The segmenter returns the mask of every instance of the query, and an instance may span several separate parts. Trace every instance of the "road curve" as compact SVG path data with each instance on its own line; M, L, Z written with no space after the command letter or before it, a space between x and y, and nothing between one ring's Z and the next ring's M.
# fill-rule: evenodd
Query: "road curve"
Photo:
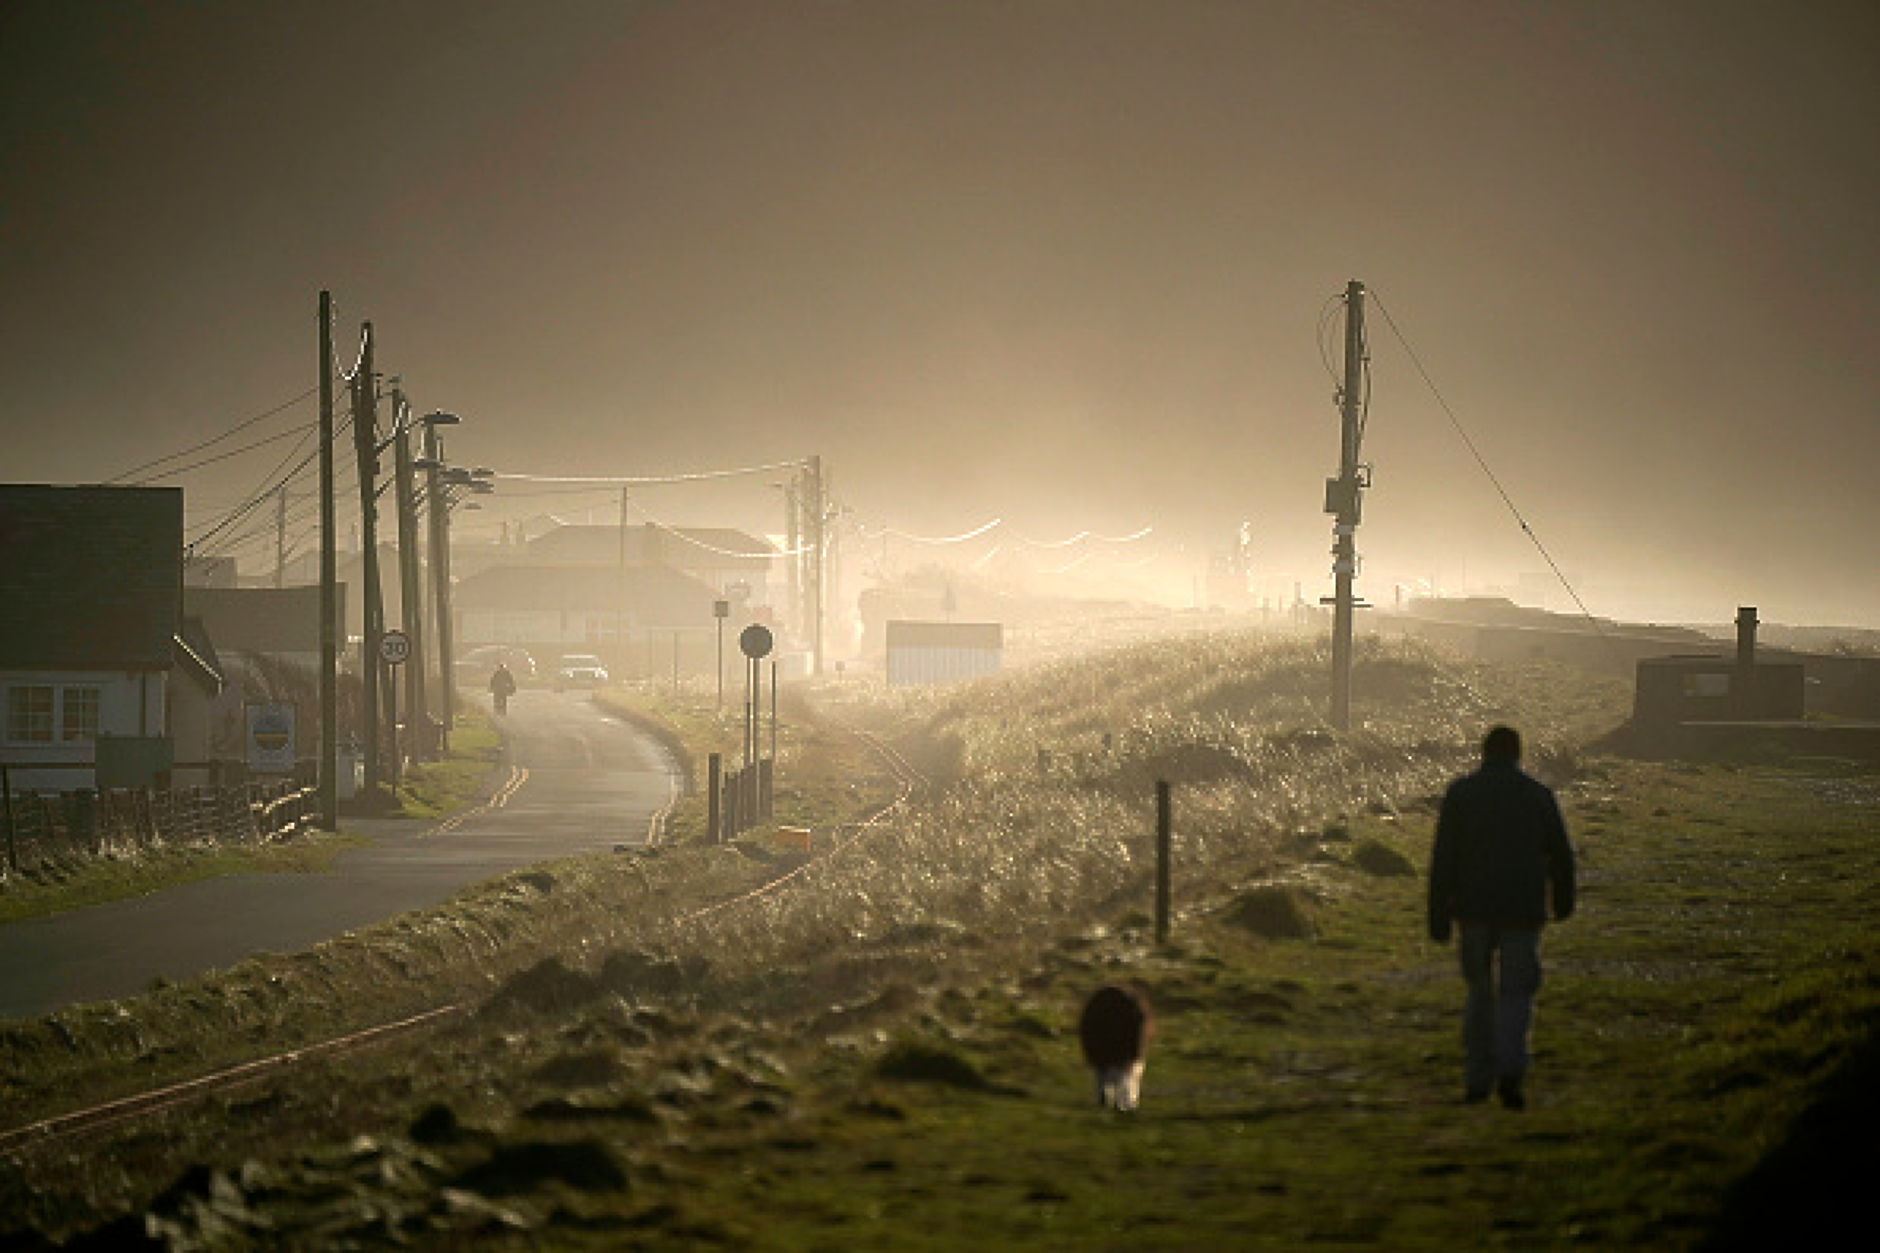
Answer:
M342 854L325 874L232 875L46 918L0 926L0 1021L33 1017L75 1004L138 994L159 977L177 982L228 966L260 951L292 952L407 911L434 906L470 884L516 868L579 852L645 843L653 816L669 805L679 784L677 771L658 744L630 724L607 714L581 693L519 692L502 719L507 748L495 802L458 820L435 824L411 821L345 822L344 827L368 834L369 845Z

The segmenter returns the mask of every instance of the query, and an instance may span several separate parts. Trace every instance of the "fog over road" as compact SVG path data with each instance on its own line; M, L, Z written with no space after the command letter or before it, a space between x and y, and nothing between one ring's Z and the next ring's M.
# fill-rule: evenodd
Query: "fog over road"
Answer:
M465 886L515 868L584 851L646 842L652 818L668 804L678 785L676 768L650 737L594 705L585 694L526 690L513 699L504 720L508 751L495 787L514 777L522 781L495 804L453 823L345 820L343 828L368 833L370 845L343 853L325 874L238 874L50 917L0 926L0 1020L32 1017L74 1004L138 994L158 976L178 982L237 962L259 951L291 952L414 909L437 905Z

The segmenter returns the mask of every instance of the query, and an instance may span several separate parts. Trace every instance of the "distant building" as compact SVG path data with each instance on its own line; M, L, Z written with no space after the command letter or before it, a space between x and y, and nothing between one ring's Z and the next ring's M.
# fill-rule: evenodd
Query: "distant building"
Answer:
M770 604L769 571L778 550L768 540L731 528L665 527L649 523L636 526L560 525L524 543L525 562L532 565L604 567L612 568L661 565L684 572L738 604Z
M234 665L247 658L264 658L317 672L322 656L321 621L321 588L314 586L220 588L188 586L183 591L184 612L200 619L221 656ZM336 633L345 619L345 584L337 586Z
M718 622L712 609L720 594L701 580L664 565L616 566L497 566L458 582L451 598L458 655L481 644L511 644L528 649L540 663L550 664L563 653L584 652L601 655L618 675L668 673L676 651L679 666L687 673L709 672L715 663Z
M1805 711L1804 667L1798 660L1769 661L1758 656L1756 644L1757 615L1752 607L1739 613L1737 647L1734 655L1688 654L1646 658L1637 663L1634 722L1647 727L1693 722L1801 720Z
M890 687L940 684L968 680L998 673L1002 666L1003 628L1000 623L963 623L920 621L891 621L886 624L886 675Z
M238 585L238 573L236 559L230 556L203 557L187 555L183 565L183 583L188 587L232 588Z

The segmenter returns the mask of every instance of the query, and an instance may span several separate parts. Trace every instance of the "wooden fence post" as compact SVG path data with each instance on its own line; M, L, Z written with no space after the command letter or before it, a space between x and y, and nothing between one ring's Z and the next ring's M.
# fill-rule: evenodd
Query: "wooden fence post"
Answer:
M722 818L722 760L720 754L715 752L708 755L708 822L707 833L710 843L723 843Z
M4 816L9 872L16 875L19 871L15 838L13 799L10 781L10 771L4 763L0 763L0 795L4 795Z

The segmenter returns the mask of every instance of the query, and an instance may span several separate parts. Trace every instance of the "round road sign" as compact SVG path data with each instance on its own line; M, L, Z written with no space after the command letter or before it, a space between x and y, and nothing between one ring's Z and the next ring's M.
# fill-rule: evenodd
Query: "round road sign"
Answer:
M739 637L739 645L742 652L750 659L761 659L770 653L774 643L771 631L762 624L753 624L744 628Z
M409 636L401 630L392 629L382 632L379 644L379 652L382 660L391 665L399 665L409 658L411 651L411 642Z

